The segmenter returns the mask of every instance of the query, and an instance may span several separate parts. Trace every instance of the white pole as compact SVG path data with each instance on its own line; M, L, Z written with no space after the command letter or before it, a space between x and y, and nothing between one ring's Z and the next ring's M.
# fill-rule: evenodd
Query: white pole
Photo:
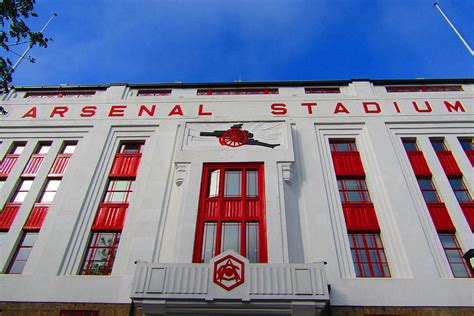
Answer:
M11 71L13 72L15 69L20 63L21 62L32 47L33 45L34 44L30 42L28 46L23 53L19 58L15 64L13 66ZM40 31L42 33L46 28L55 16L57 16L57 14L55 13L53 13L50 18L43 27Z
M474 56L474 52L470 47L468 43L466 42L462 36L455 27L449 19L444 13L436 1L434 4L434 5L445 19L454 31L465 46L471 54L473 56Z

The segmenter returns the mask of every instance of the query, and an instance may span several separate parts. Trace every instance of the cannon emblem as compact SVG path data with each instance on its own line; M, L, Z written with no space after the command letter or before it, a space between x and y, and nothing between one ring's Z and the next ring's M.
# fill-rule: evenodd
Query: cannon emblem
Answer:
M254 135L247 130L242 129L242 124L234 124L227 130L216 130L212 132L201 132L199 136L217 137L221 145L231 147L239 147L245 145L250 145L261 146L265 147L272 148L279 146L281 144L271 144L259 141L254 139Z

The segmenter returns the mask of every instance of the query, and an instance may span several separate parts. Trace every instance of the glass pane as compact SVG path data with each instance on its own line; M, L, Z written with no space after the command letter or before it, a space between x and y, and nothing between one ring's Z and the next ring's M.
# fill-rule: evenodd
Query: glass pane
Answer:
M218 197L219 195L219 188L220 170L214 170L210 172L209 191L208 197Z
M435 192L433 191L422 191L422 195L423 195L425 201L428 202L434 202L439 201L437 196Z
M457 248L457 244L455 240L453 235L447 234L439 234L439 237L442 244L444 248Z
M427 179L419 179L417 180L420 188L423 189L433 189L433 186L431 180Z
M110 186L109 186L111 190L118 191L123 191L128 190L128 189L130 182L131 181L122 180L119 180L115 181L111 181Z
M359 190L359 184L357 180L345 180L344 182L346 191L347 190Z
M350 192L346 192L348 197L348 201L354 202L358 202L363 201L362 196L360 193L361 192L353 191L348 191Z
M224 196L227 197L240 197L241 195L241 171L226 171L225 174L225 189Z
M247 240L246 251L246 256L251 263L258 263L259 261L259 248L258 223L247 223L246 227L247 229L246 236Z
M23 270L25 265L26 265L26 261L15 261L12 265L9 271L10 274L21 274Z
M15 197L14 196L13 202L23 202L26 197L26 196L28 192L18 192Z
M450 184L453 189L464 189L464 187L461 179L455 178L457 179L451 178L449 180Z
M38 234L38 233L34 232L36 233L27 233L24 237L23 241L22 242L22 246L24 247L28 247L28 246L32 247L34 245L36 238Z
M461 145L464 150L473 150L474 148L473 144L473 140L471 139L460 139L460 141Z
M368 262L368 260L367 255L365 250L358 250L358 254L360 262Z
M63 153L67 154L71 154L74 153L76 146L77 145L66 145L63 150Z
M246 178L247 197L257 197L258 195L258 171L247 171Z
M466 268L463 264L452 264L451 267L453 274L456 277L465 277L465 278L469 277L469 274Z
M362 264L363 270L363 276L370 276L370 271L369 264Z
M49 180L46 187L46 191L57 191L61 182L61 180Z
M240 253L240 223L236 223L228 222L222 224L222 243L221 252L231 249L238 253Z
M108 248L96 248L96 252L95 252L93 257L92 260L97 261L106 261L109 255L110 249Z
M121 150L122 153L139 153L140 151L141 144L137 143L126 143L128 144L123 144Z
M57 192L44 192L44 193L40 201L40 203L51 203L53 200L56 193Z
M373 239L373 235L369 234L367 234L366 237L367 247L370 248L375 248L374 240Z
M415 142L409 141L405 141L404 140L403 145L406 151L417 151L417 147Z
M373 272L375 277L379 277L383 275L379 265L377 264L372 264L372 266Z
M107 201L110 202L127 202L127 196L126 192L109 192L107 197L106 198Z
M30 247L26 248L20 248L15 258L15 260L26 261L28 258L31 252L32 248Z
M214 257L215 243L215 237L216 223L205 223L204 226L203 243L201 259L202 262L209 262L212 257Z
M24 180L21 184L20 189L18 190L23 191L28 191L31 187L33 183L33 180Z
M102 247L109 247L112 245L113 239L113 233L105 234L107 233L103 233L98 235L99 241L98 239L97 246Z
M456 197L459 202L466 202L471 201L470 195L465 191L455 191L455 193Z
M51 145L41 145L37 153L40 154L47 154L49 152L50 146Z
M21 145L17 145L17 147L16 145L12 152L12 154L21 154L23 151L25 147L26 146Z
M443 140L432 140L432 145L435 151L442 151L446 150Z

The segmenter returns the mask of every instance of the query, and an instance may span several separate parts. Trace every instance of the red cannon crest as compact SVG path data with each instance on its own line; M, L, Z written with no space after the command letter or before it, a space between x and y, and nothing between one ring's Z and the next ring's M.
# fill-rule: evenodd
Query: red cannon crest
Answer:
M259 141L254 138L254 134L246 130L242 129L242 124L233 124L230 129L224 130L216 130L212 132L201 132L199 136L217 137L221 145L231 147L239 147L245 145L252 145L273 148L281 144L271 144Z
M228 291L230 291L240 285L244 283L244 279L245 273L244 269L245 267L244 262L233 256L234 255L229 254L214 262L214 274L213 279L214 283L218 285Z

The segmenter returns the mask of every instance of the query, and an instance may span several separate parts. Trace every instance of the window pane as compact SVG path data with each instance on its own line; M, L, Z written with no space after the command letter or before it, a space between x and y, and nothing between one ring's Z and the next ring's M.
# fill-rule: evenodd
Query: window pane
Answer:
M222 224L222 243L221 252L231 249L238 253L240 253L240 223L236 223L228 222Z
M15 261L10 268L8 273L13 274L21 274L23 270L25 265L26 265L26 261Z
M246 178L247 197L257 197L258 195L258 171L247 171Z
M474 150L473 139L460 139L460 141L461 145L464 150Z
M33 180L23 180L23 182L22 182L20 187L20 191L28 191L31 187L33 183Z
M422 191L422 193L423 197L426 202L435 202L439 201L439 200L436 193L433 191Z
M24 145L18 145L16 146L15 146L12 152L12 154L18 154L18 155L22 153L25 147Z
M464 189L464 187L461 179L457 178L450 178L449 180L450 184L453 189Z
M258 223L247 223L246 228L247 231L246 234L247 243L246 248L246 256L250 263L258 263L259 261L259 246Z
M442 244L444 248L457 248L457 245L453 235L449 234L439 234L439 237Z
M358 190L359 188L359 184L357 180L353 180L349 179L348 180L344 180L345 188L347 190Z
M225 191L224 196L227 197L240 197L241 195L241 171L226 171L225 174Z
M141 145L140 143L125 143L127 144L123 144L121 148L121 153L140 153Z
M456 197L459 202L467 202L471 201L471 199L469 193L466 191L455 191L455 193Z
M56 193L55 191L53 192L44 192L44 193L40 201L40 203L51 203L53 200Z
M67 154L71 154L74 153L76 147L75 143L74 145L70 144L72 145L66 145L63 150L63 153Z
M425 189L433 189L433 186L431 180L427 179L417 179L419 185L422 190Z
M406 151L417 151L418 149L416 145L416 142L412 141L403 141L403 145Z
M347 191L348 201L353 202L358 202L363 201L362 197L360 193L361 192L353 191L349 191L348 193Z
M209 262L212 257L214 257L215 245L215 237L216 223L205 223L204 226L203 242L202 251L201 261L206 263Z
M111 190L116 191L124 191L128 189L130 182L131 181L121 180L117 180L115 181L111 181L110 186Z
M15 197L14 196L13 202L23 202L26 197L26 196L28 192L18 192Z
M219 195L220 170L214 170L210 172L209 191L208 197L218 197Z
M442 140L432 140L432 145L435 151L442 151L446 150L446 148L444 144L444 141Z
M38 151L36 152L39 154L46 154L48 153L51 146L49 145L41 145Z

